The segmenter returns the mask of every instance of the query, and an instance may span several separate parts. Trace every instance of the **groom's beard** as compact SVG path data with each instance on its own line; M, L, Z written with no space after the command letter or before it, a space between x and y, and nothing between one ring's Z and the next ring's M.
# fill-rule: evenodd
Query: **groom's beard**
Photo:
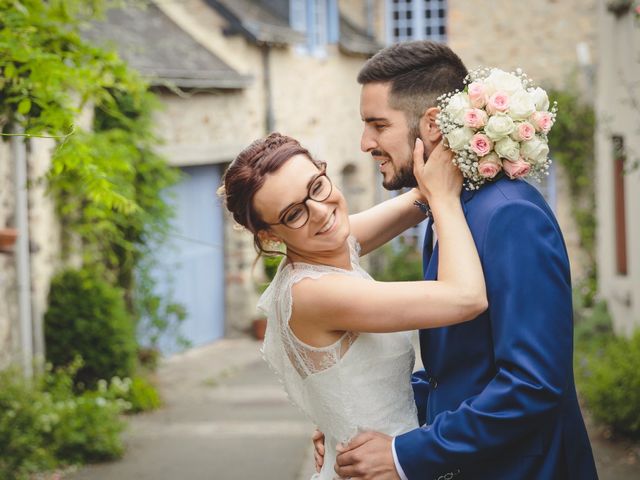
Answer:
M412 154L396 167L397 169L393 177L387 181L383 179L382 186L388 190L399 190L405 188L413 188L419 186L413 172L413 157ZM409 150L413 152L415 145L416 139L419 138L419 130L417 125L409 130ZM386 152L379 151L375 151L371 154L390 157ZM425 152L424 162L426 162L429 152Z
M403 188L410 188L417 187L417 182L413 173L412 158L408 158L398 167L396 169L394 176L387 181L384 178L382 183L383 187L388 190L399 190Z

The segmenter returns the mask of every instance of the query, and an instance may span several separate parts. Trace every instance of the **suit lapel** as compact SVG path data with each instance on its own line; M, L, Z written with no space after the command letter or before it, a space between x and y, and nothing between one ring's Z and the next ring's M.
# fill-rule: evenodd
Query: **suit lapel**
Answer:
M433 280L437 279L438 256L439 249L437 243L434 249L433 246L433 219L429 219L423 247L423 270L425 280ZM461 194L461 202L464 214L467 215L467 203L474 195L475 191L463 190Z
M433 218L429 218L426 228L423 246L423 270L424 278L427 279L426 272L427 274L428 267L432 253L433 245L433 231L432 227L433 223Z
M427 280L437 280L437 275L439 246L440 245L436 244L426 269L425 278Z

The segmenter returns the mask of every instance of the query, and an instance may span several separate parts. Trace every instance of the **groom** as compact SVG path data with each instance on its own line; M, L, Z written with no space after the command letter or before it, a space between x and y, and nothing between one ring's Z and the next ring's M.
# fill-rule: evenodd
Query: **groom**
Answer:
M475 191L462 191L461 201L484 268L490 308L474 320L449 327L420 331L421 356L425 369L414 374L413 383L421 427L394 438L375 432L366 432L353 439L337 457L336 471L342 478L431 480L448 479L566 479L589 480L598 478L576 395L572 365L572 303L569 263L561 231L551 210L537 190L523 181L502 177ZM412 149L416 136L422 138L428 154L442 138L436 124L436 100L439 95L462 87L467 70L457 55L444 45L426 41L399 44L382 50L364 65L357 80L362 84L361 115L365 124L360 146L377 161L387 190L417 185L412 173ZM430 221L424 245L424 278L430 281L437 277L438 247Z

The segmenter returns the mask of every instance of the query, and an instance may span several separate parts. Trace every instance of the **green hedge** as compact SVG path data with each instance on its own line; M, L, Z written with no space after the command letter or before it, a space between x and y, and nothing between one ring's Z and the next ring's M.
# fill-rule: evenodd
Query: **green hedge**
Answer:
M578 385L587 407L595 419L612 427L614 431L633 438L640 439L640 330L632 338L618 337L610 337L598 347L590 349L580 360L578 369L579 381Z
M125 401L118 399L112 384L106 384L104 391L86 391L79 394L75 392L73 379L81 362L76 360L69 368L54 371L48 368L45 373L30 381L25 380L19 372L10 370L0 372L0 477L4 480L27 480L33 472L54 469L61 466L118 458L124 452L120 434L125 426L119 415L129 406Z
M611 427L615 432L633 438L640 438L640 331L630 338L614 336L612 325L612 320L605 302L598 302L591 308L582 308L575 326L575 364L577 388L588 409L596 420Z
M49 307L44 317L47 360L57 367L67 365L79 356L83 359L83 364L76 374L76 383L91 387L100 379L110 379L115 376L128 377L132 375L135 366L136 346L133 322L125 307L122 290L112 286L101 279L99 274L89 269L74 270L68 269L53 278L49 296Z
M398 246L390 244L385 245L375 252L376 260L372 266L372 276L379 281L415 281L423 279L422 253L420 249L411 245L406 245L400 241Z

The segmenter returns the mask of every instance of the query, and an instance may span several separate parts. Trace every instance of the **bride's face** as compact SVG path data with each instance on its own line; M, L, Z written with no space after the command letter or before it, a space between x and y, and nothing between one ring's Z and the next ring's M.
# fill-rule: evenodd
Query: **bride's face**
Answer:
M271 225L268 233L287 244L288 253L294 253L310 259L322 257L340 249L344 246L350 232L347 206L344 197L337 187L331 184L328 179L306 155L299 154L292 157L276 171L268 175L263 186L254 194L254 205L262 220Z

